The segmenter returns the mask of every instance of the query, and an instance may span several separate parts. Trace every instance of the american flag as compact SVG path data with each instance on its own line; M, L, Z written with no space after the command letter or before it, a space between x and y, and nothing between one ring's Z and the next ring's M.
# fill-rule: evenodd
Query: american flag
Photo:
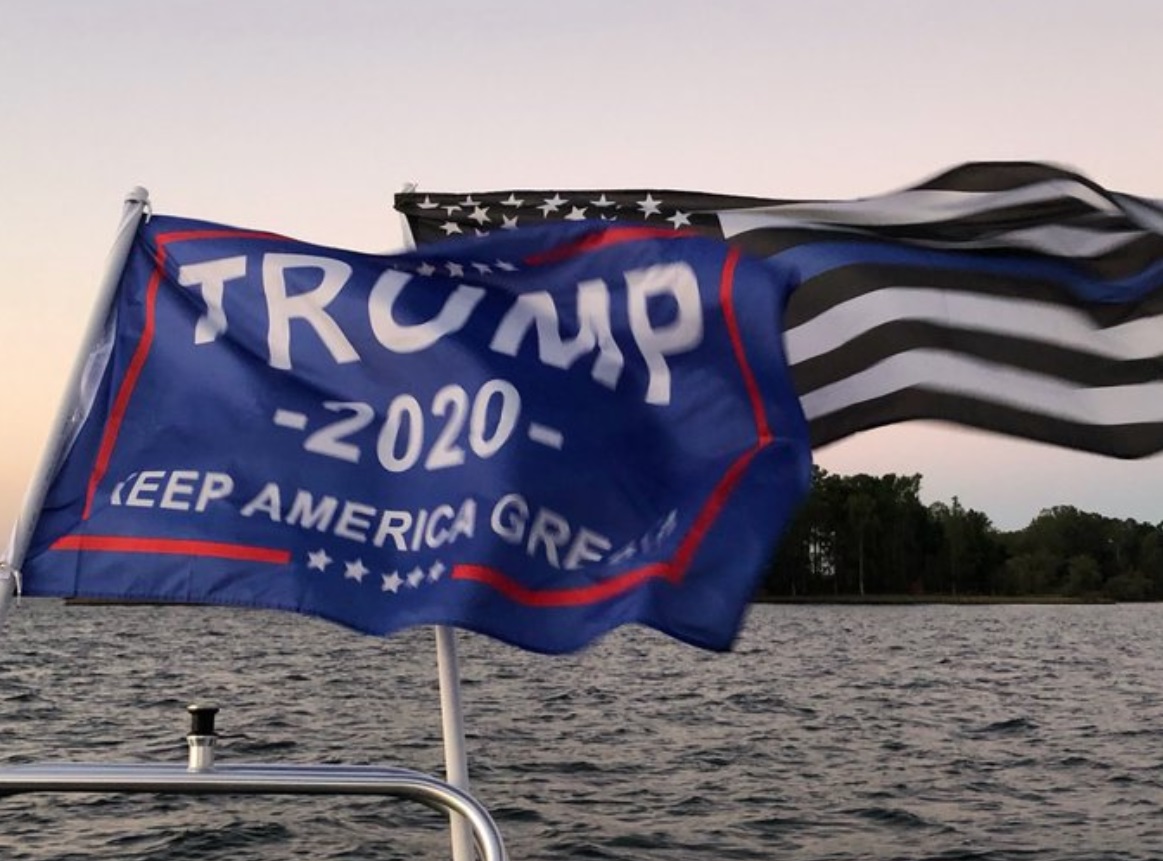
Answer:
M395 202L418 244L559 220L621 221L708 232L793 271L799 285L789 301L783 335L795 382L816 448L866 429L913 419L941 420L1076 449L1131 459L1163 451L1163 202L1108 190L1071 169L1031 161L963 164L916 186L889 194L854 200L787 200L667 190L520 191L398 194Z

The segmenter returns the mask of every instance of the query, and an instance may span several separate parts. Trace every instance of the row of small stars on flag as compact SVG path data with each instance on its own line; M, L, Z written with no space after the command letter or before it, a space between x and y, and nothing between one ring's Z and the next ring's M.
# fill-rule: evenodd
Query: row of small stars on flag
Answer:
M603 193L598 199L573 201L556 193L551 197L542 198L543 204L530 207L541 211L542 219L574 221L593 219L616 221L618 216L606 213L631 208L611 200ZM501 211L495 217L489 214L491 208L476 200L470 195L459 202L441 203L433 200L427 195L415 205L422 210L444 209L450 220L457 211L462 213L461 221L474 221L478 226L475 233L484 234L490 226L505 229L516 229L520 217L519 213ZM677 209L669 216L663 216L664 202L648 192L644 198L634 203L636 220L648 221L653 215L672 224L674 229L691 226L690 214ZM527 201L511 193L508 198L495 205L512 210L524 208ZM448 220L439 227L446 235L463 234L460 221ZM561 211L568 205L569 211ZM598 210L591 215L590 209Z
M428 261L424 261L417 266L410 270L424 277L430 277L439 273L447 273L448 277L461 278L465 276L466 270L466 265L453 261L442 261L439 267ZM481 275L487 275L498 271L503 272L513 272L518 271L518 267L509 261L497 260L491 264L478 261L468 263L467 268L471 268Z
M389 268L397 271L408 272L425 277L441 276L451 278L464 278L469 269L481 276L497 273L510 273L519 271L520 267L512 262L498 259L491 263L480 261L472 261L460 262L442 259L435 262L431 260L422 260L418 263L405 263L393 262Z
M396 594L403 585L415 590L426 582L433 583L439 581L448 568L439 559L426 569L416 566L401 576L397 570L381 574L381 591ZM372 572L359 558L344 563L343 577L362 584L364 577ZM324 549L308 553L307 569L326 572L334 561Z

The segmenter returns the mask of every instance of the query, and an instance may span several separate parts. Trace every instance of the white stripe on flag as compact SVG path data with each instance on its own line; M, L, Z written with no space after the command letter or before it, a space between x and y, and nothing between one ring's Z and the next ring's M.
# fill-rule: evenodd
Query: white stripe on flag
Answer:
M751 208L726 210L718 213L726 236L731 237L742 231L764 227L764 218L772 216L855 226L879 227L929 223L945 223L995 210L1064 199L1078 200L1097 211L1113 214L1122 212L1117 205L1085 184L1065 179L1053 179L1003 191L981 192L925 189L904 191L851 201L828 201L776 204Z
M1135 196L1118 193L1112 193L1131 219L1153 233L1163 234L1163 199L1155 200L1140 198Z
M921 245L962 249L999 248L1019 248L1032 250L1042 254L1073 258L1091 258L1110 253L1131 242L1149 235L1147 231L1106 232L1065 225L1045 225L997 234L987 239L959 242L916 242Z
M918 235L908 237L908 244L921 247L970 251L994 248L1013 248L1029 250L1047 255L1073 259L1089 259L1113 252L1135 240L1151 235L1151 231L1100 231L1082 227L1057 224L1036 226L1002 233L991 234L988 238L948 240L923 239L920 234L924 226L918 227ZM790 216L783 213L738 217L739 213L752 212L748 210L716 213L724 236L729 238L749 230L809 230L825 234L877 236L875 225L868 225L868 229L840 223L815 221ZM822 235L817 241L827 241Z
M868 330L895 321L923 321L959 329L986 332L1056 345L1114 359L1131 360L1156 357L1163 353L1163 317L1142 318L1104 329L1096 328L1085 314L1057 304L963 293L946 289L911 287L893 287L876 290L844 302L785 332L785 341L789 362L795 364L832 351Z
M913 387L965 396L989 403L1005 405L1025 411L1096 426L1163 421L1163 382L1099 388L1085 388L1054 378L985 361L934 350L916 350L891 357L847 378L809 393L800 399L808 420L831 414L850 406L871 401Z

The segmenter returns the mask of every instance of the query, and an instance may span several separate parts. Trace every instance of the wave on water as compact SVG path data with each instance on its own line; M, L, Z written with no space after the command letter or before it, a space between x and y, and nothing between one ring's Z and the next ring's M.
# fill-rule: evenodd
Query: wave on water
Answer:
M738 648L728 655L701 652L645 630L624 628L579 654L553 657L530 654L475 636L459 636L473 792L494 812L513 859L784 859L800 861L1154 861L1163 857L1163 822L1157 811L1163 782L1163 646L1151 606L773 606L754 607ZM219 756L223 762L392 764L440 774L443 763L432 635L421 629L384 641L283 614L175 607L83 607L28 600L1 631L7 656L0 666L0 730L5 765L34 761L185 761L185 703L210 700L221 706ZM445 818L418 805L358 797L24 796L0 800L0 857L8 861L273 861L290 858L362 861L448 857Z

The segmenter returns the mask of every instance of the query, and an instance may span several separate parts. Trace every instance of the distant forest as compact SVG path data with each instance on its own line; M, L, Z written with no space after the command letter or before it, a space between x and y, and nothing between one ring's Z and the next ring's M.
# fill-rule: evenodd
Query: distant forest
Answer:
M815 467L811 494L786 532L765 579L760 597L927 595L1016 597L1035 596L1126 601L1163 600L1163 531L1159 525L1112 518L1066 506L1047 507L1022 530L999 532L984 513L962 507L957 499L925 505L919 499L922 475L834 475Z

